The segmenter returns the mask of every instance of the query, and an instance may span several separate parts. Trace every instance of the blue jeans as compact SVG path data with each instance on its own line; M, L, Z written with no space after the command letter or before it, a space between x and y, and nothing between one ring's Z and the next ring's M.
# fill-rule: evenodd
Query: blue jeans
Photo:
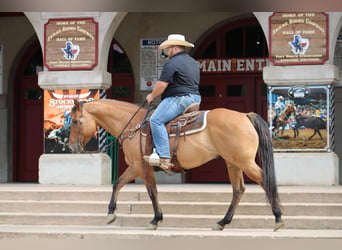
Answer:
M153 141L158 155L162 158L170 158L170 148L168 134L165 125L167 123L183 113L188 106L193 103L201 103L201 96L197 95L189 94L190 95L182 96L168 97L164 98L153 113L150 119L151 130L152 134Z

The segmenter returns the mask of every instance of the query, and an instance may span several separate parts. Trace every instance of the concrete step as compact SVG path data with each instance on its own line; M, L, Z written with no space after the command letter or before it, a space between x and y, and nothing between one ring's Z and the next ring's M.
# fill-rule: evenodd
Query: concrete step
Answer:
M174 240L198 240L200 246L204 244L205 248L195 247L202 249L207 249L209 244L211 245L219 240L220 246L223 242L228 245L241 246L239 242L237 243L230 240L234 239L247 240L260 239L263 241L255 241L249 242L248 249L253 245L257 245L257 249L265 248L266 239L270 239L272 244L267 249L273 249L275 244L274 239L290 239L295 240L294 248L299 244L298 239L325 239L329 240L328 248L334 249L338 249L339 245L336 241L342 239L342 230L329 230L283 229L276 232L269 229L227 228L222 231L214 231L204 228L176 228L160 227L157 231L146 230L140 227L95 226L60 226L56 225L42 226L23 225L19 226L7 225L0 225L0 239L12 239L9 246L13 247L14 243L13 239L59 239L78 239L95 240L96 244L100 240L133 240L134 246L130 248L127 241L114 242L116 246L118 244L125 249L136 249L138 243L144 249L148 247L154 249L149 241L137 241L135 240L162 240L163 244L161 245L163 249L169 249L165 243L176 243L176 247L179 242ZM315 249L321 249L327 246L325 241L321 244L322 241L315 241L315 245L320 247ZM44 243L50 243L50 241L39 241L39 246L45 246ZM336 244L337 248L332 247L332 238ZM288 241L281 241L281 246ZM52 248L49 244L45 249ZM55 246L58 241L53 241ZM90 245L93 241L87 241ZM195 242L191 241L193 247ZM283 250L288 248L280 247ZM172 242L163 240L173 240ZM70 245L70 240L66 242ZM107 245L109 241L104 241ZM159 243L154 241L154 245ZM246 246L241 249L247 249ZM92 248L86 249L94 249L91 244Z
M51 200L47 201L17 200L1 200L0 212L41 213L71 213L75 212L84 213L98 213L107 214L108 201L65 201L59 200L55 201ZM194 215L224 215L229 207L230 203L222 202L183 202L161 201L160 205L164 214L177 214L177 213ZM293 216L298 216L302 215L311 216L342 216L342 203L282 203L282 207L284 215ZM132 214L151 214L152 210L152 205L151 201L118 201L117 213ZM265 203L251 202L240 202L235 214L239 215L271 215L271 209L269 205Z
M21 227L26 226L38 227L51 226L96 227L105 227L108 202L111 194L111 186L67 186L28 184L22 185L8 184L0 185L0 228L9 225ZM211 229L214 224L223 217L229 205L232 193L230 185L217 185L199 184L185 185L162 185L158 186L160 204L164 214L164 221L160 224L160 228L185 228ZM342 230L342 187L337 187L279 187L279 193L283 209L283 215L286 230ZM145 228L153 218L153 212L151 202L143 185L135 184L128 184L121 190L118 202L117 219L112 226L123 228ZM253 185L248 185L232 223L226 227L232 229L259 229L272 230L275 222L269 205L265 202L265 194L259 186Z
M69 225L78 226L82 225L95 226L106 226L106 215L101 213L0 213L0 217L1 225ZM332 216L284 216L285 226L286 229L342 229L342 217ZM193 215L171 214L167 214L159 227L192 228L211 228L224 216L214 215ZM272 229L274 225L274 217L270 215L236 215L230 225L227 225L227 228L255 228ZM153 216L152 214L121 214L117 213L117 218L113 225L124 227L147 227Z
M111 194L112 186L77 186L55 185L23 184L18 185L14 184L0 184L0 200L41 200L46 201L50 200L75 201L109 201ZM205 202L213 200L217 202L230 202L232 195L232 189L230 184L178 184L172 185L162 184L158 185L159 201L170 201ZM342 187L336 187L282 187L278 187L280 199L282 203L294 202L305 203L330 203L333 201L337 203L342 203ZM120 191L118 201L151 201L144 186L139 184L128 184ZM262 202L266 200L264 191L257 185L247 185L246 191L241 200L243 202Z

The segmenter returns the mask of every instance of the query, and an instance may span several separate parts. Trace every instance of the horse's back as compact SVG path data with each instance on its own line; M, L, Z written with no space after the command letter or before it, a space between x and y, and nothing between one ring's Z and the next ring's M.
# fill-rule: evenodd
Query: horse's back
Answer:
M228 109L222 108L218 108L210 111L207 116L207 122L208 130L210 134L211 138L219 144L219 147L225 148L229 147L232 152L242 151L241 148L244 150L252 147L257 148L258 142L258 135L253 125L247 116L247 113L244 113Z

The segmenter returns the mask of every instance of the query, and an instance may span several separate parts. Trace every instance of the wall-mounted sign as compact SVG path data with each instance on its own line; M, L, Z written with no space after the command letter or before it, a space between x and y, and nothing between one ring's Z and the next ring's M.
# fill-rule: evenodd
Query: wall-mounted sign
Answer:
M156 81L157 81L161 73L162 68L164 64L168 59L167 54L162 50L158 50L158 46L166 39L142 39L140 49L140 90L152 90Z
M92 69L98 64L98 23L92 18L85 18L83 19L51 19L45 24L44 47L44 65L50 70L87 70Z
M44 93L44 153L70 153L68 146L68 141L71 123L71 110L74 104L74 99L78 99L81 101L91 101L99 99L99 90L95 89L80 89L76 90L45 90ZM94 135L86 146L86 150L94 151L98 149L98 142Z
M331 147L331 137L333 136L331 126L332 122L330 114L331 85L325 85L321 86L299 85L297 86L279 86L269 87L268 96L268 117L270 128L272 135L273 144L275 151L329 151Z
M329 53L328 52L328 15L323 12L276 12L269 17L269 25L270 29L269 33L270 39L270 60L276 65L301 64L323 64L328 58Z
M217 59L216 57L211 59L198 59L200 66L201 73L247 73L262 72L263 67L267 66L269 64L269 60L266 58L221 58Z

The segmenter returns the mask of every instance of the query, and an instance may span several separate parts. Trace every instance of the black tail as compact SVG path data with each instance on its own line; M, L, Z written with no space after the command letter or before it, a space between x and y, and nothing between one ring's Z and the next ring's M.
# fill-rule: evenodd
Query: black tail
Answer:
M278 195L276 179L275 174L274 160L272 140L271 134L269 130L268 125L263 119L262 117L255 113L248 113L247 116L255 128L259 136L259 145L257 153L257 157L259 160L263 169L263 183L266 194L271 205L274 207L280 208L279 196Z

